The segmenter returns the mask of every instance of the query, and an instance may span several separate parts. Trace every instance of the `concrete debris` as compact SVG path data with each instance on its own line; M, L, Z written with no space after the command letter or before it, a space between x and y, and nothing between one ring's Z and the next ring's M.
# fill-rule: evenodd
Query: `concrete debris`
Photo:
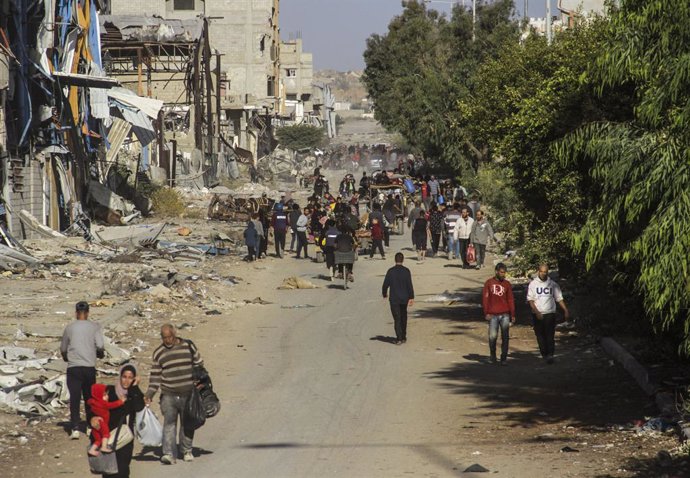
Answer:
M103 226L92 229L93 235L100 242L116 246L133 247L144 246L155 242L163 231L166 225L164 223L149 225L138 225L114 227L107 227Z
M106 336L104 338L104 347L106 355L105 363L114 366L118 366L123 364L129 361L131 357L131 353L127 351L114 344L111 339Z
M18 251L3 244L0 244L0 269L11 271L24 266L39 264L38 260L32 256Z
M19 213L20 220L24 226L42 237L52 239L62 239L66 237L64 235L40 223L37 218L28 211L22 209Z
M42 377L35 381L6 388L0 389L0 409L31 415L46 416L53 416L58 408L64 407L70 397L66 385L66 374L60 374L50 378Z
M283 280L283 283L277 288L280 289L288 290L301 289L314 289L319 287L307 280L302 278L292 276L294 277L289 277Z
M147 291L152 297L159 298L165 298L169 297L171 293L170 289L162 284L159 284L153 287L152 287Z
M18 347L4 346L0 348L0 359L10 361L23 360L35 358L35 350L33 349L22 347Z
M134 291L142 290L147 288L147 284L142 280L142 275L116 271L111 275L107 276L104 281L104 294L113 295L124 295Z
M96 217L106 222L107 224L116 225L124 224L123 218L132 214L136 211L134 204L126 200L112 191L102 184L97 181L89 181L87 201L93 206Z

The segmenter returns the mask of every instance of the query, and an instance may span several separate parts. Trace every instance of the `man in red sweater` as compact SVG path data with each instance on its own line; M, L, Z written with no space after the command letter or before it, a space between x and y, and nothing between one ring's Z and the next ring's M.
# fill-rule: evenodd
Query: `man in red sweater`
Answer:
M502 338L500 363L505 366L509 347L509 334L510 322L515 323L515 307L512 287L509 281L505 280L507 268L504 263L499 263L495 269L495 276L486 281L483 289L482 298L483 311L485 318L489 323L489 337L490 357L491 363L497 363L496 350L498 331L500 326Z

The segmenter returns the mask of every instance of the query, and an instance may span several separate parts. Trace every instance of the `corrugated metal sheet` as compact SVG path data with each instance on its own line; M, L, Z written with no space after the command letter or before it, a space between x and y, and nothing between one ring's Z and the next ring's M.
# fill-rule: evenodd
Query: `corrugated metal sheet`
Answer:
M138 110L134 110L122 105L117 105L124 119L132 125L132 130L144 147L156 139L156 136L154 128L148 116Z
M8 57L4 54L0 52L0 89L8 88L9 84L9 64Z
M106 161L109 163L114 161L124 141L131 129L131 124L123 119L117 118L113 118L113 123L108 133L108 137L110 144L110 148L107 152L106 157Z

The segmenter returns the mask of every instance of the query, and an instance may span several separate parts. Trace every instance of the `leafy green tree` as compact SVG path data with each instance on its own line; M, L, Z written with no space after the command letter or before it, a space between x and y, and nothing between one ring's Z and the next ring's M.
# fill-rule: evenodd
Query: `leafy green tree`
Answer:
M578 230L587 211L592 186L586 163L572 164L566 167L556 159L552 145L585 123L606 118L616 121L630 117L629 96L611 95L604 99L598 98L592 85L580 80L581 75L595 60L607 31L607 22L601 20L585 25L580 25L559 34L552 45L548 45L543 37L532 35L522 43L506 42L497 57L486 60L473 78L473 96L460 102L458 107L468 124L466 130L479 142L487 145L500 160L498 164L507 169L521 208L512 221L512 236L521 248L523 263L532 265L541 260L557 261L563 272L574 272L579 265L577 256L572 253L572 235Z
M325 129L309 125L299 124L301 125L295 125L282 127L276 130L276 136L279 140L279 144L288 149L295 151L307 148L315 148L323 146L325 142Z
M685 353L690 352L690 321L687 313L690 302L689 264L690 238L690 81L690 3L685 0L646 1L642 0L623 0L619 9L612 12L606 40L585 80L594 85L602 99L621 90L634 89L634 117L627 121L594 121L570 135L557 148L558 155L568 167L591 164L590 178L597 184L598 198L574 240L575 249L585 254L587 266L592 268L612 258L624 267L641 298L652 322L666 329L679 327L683 331Z
M455 8L450 19L433 10L427 10L423 3L414 0L404 3L404 12L391 21L387 34L370 36L364 56L366 65L363 80L374 103L376 117L384 126L401 134L411 146L422 151L426 157L465 173L475 173L478 163L489 158L489 151L485 144L479 144L466 132L467 123L456 107L459 100L472 94L470 78L484 59L496 54L497 49L508 37L517 42L517 26L511 18L513 10L512 0L499 0L492 3L478 1L478 22L476 28L476 41L472 41L472 26L471 13L459 6Z

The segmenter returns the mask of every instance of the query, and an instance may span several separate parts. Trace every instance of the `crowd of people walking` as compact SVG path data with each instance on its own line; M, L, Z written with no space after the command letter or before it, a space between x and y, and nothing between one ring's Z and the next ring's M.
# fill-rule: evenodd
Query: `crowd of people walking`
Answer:
M333 197L325 190L316 190L304 207L284 197L269 210L263 209L250 216L243 234L247 250L246 261L266 259L272 236L275 258L283 259L288 251L297 259L321 258L331 280L340 277L354 281L354 260L345 261L340 258L359 256L363 237L368 239L369 249L360 252L366 257L386 259L391 236L399 224L406 222L418 264L424 264L428 257L444 258L448 261L459 261L462 268L484 269L490 242L499 242L477 196L467 200L465 189L456 187L449 193L434 176L418 179L415 197L393 189L384 194L374 193L370 178L363 173L357 190L353 175L348 174L341 184L339 196ZM172 465L180 458L193 462L192 448L195 431L200 425L189 425L190 399L201 385L197 372L204 365L199 350L191 341L180 338L174 325L164 324L160 331L161 344L153 351L151 369L145 394L139 387L138 370L131 364L123 366L114 385L97 384L95 362L104 355L104 338L100 326L89 320L89 303L76 303L76 320L65 329L60 349L67 366L67 384L70 394L70 437L77 440L89 425L90 432L89 457L112 455L116 472L103 471L102 476L128 478L134 441L120 442L118 438L126 428L132 436L141 411L150 406L155 395L160 391L160 408L163 419L160 440L162 464ZM489 363L507 364L510 350L510 327L517 321L516 300L504 263L496 261L492 277L487 279L482 290L483 317L488 325ZM536 277L529 283L525 300L528 305L539 351L547 365L554 363L557 308L561 309L567 321L570 315L559 286L549 275L548 264L540 264ZM385 275L381 291L382 297L388 300L394 325L394 344L401 345L408 341L408 308L414 305L413 271L403 265L406 256L396 251L393 265ZM81 421L80 410L82 400L85 404L86 422ZM453 197L453 202L446 201L444 194ZM501 348L497 350L500 334Z

